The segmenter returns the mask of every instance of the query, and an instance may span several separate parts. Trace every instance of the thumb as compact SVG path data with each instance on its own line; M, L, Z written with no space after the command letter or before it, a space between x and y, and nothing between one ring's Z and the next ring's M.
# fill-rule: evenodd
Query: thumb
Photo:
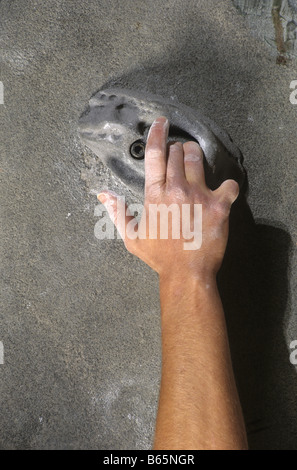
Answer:
M128 241L136 238L137 234L134 228L137 227L137 221L133 216L129 214L128 208L125 202L124 198L111 191L104 191L98 194L97 198L105 207L111 219L118 231L126 246L127 246Z
M230 204L231 205L235 202L239 195L240 190L239 187L238 183L234 180L229 179L229 180L224 181L221 185L215 192L221 200Z

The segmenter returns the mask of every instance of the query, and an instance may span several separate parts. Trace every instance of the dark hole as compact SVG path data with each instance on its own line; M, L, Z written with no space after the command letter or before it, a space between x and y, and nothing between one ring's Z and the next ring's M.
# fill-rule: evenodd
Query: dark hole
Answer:
M145 143L142 141L137 141L133 143L130 148L130 153L133 158L138 159L143 159L145 154Z
M197 142L197 140L192 137L189 133L178 127L177 126L171 125L169 131L169 136L172 140L172 138L178 141L180 140L187 141L193 141Z
M137 128L138 132L142 135L144 135L145 132L148 126L147 125L145 122L139 122L137 126Z

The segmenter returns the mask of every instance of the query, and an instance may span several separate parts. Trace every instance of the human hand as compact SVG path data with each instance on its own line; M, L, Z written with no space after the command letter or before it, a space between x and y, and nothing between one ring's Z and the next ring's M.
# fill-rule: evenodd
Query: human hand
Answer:
M233 203L238 198L239 190L237 182L230 180L225 181L217 190L213 191L206 187L203 163L203 151L196 142L188 142L184 144L179 142L167 144L169 125L167 118L160 117L152 124L147 141L145 156L145 197L144 210L139 225L129 212L120 197L108 191L104 191L98 195L98 199L104 204L110 216L124 241L127 250L141 259L159 273L160 277L168 278L176 273L180 276L192 276L196 279L208 282L215 278L223 259L228 239L230 210ZM182 222L183 207L190 207L190 220L186 231L182 231L183 224L175 230L179 231L179 237L172 237L173 217L169 221L168 239L162 239L161 226L165 221L161 219L156 227L151 227L152 215L152 208L163 204L168 208L173 204L180 209L178 222ZM195 205L202 205L202 229L199 225L203 242L196 245L200 249L186 248L188 241L185 237L185 232L193 231L197 225L194 210ZM153 239L150 235L155 231L157 236ZM124 216L119 215L125 212Z

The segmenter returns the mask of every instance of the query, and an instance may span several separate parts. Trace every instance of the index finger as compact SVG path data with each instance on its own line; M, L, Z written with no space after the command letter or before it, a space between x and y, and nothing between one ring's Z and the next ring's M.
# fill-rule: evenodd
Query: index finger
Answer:
M145 189L146 193L149 192L152 187L160 189L166 182L167 154L167 142L169 127L168 119L164 117L158 117L153 123L150 129L147 141L145 155Z

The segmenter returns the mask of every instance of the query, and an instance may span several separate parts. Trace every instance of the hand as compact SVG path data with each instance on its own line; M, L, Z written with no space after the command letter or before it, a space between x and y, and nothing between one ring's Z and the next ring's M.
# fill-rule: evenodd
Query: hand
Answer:
M206 186L203 163L203 151L196 142L188 142L184 144L179 142L167 144L169 125L167 118L160 117L152 124L147 141L145 156L145 195L144 212L138 226L132 214L127 213L127 208L116 194L106 191L99 193L98 198L105 206L116 226L129 252L137 256L159 273L161 277L168 278L178 272L179 276L190 275L199 280L202 279L207 282L215 278L223 260L228 238L229 215L232 204L237 199L239 192L238 184L233 180L226 180L217 190L212 191ZM171 236L172 220L169 224L169 239L161 239L160 227L164 221L160 220L156 229L157 237L153 240L149 235L149 225L152 205L165 204L167 208L174 203L180 210L180 223L183 209L186 205L191 207L191 217L189 229L193 229L195 223L194 212L194 204L202 204L202 243L199 249L185 249L187 242L181 228L179 239L175 239ZM119 217L120 211L125 211L125 217Z

